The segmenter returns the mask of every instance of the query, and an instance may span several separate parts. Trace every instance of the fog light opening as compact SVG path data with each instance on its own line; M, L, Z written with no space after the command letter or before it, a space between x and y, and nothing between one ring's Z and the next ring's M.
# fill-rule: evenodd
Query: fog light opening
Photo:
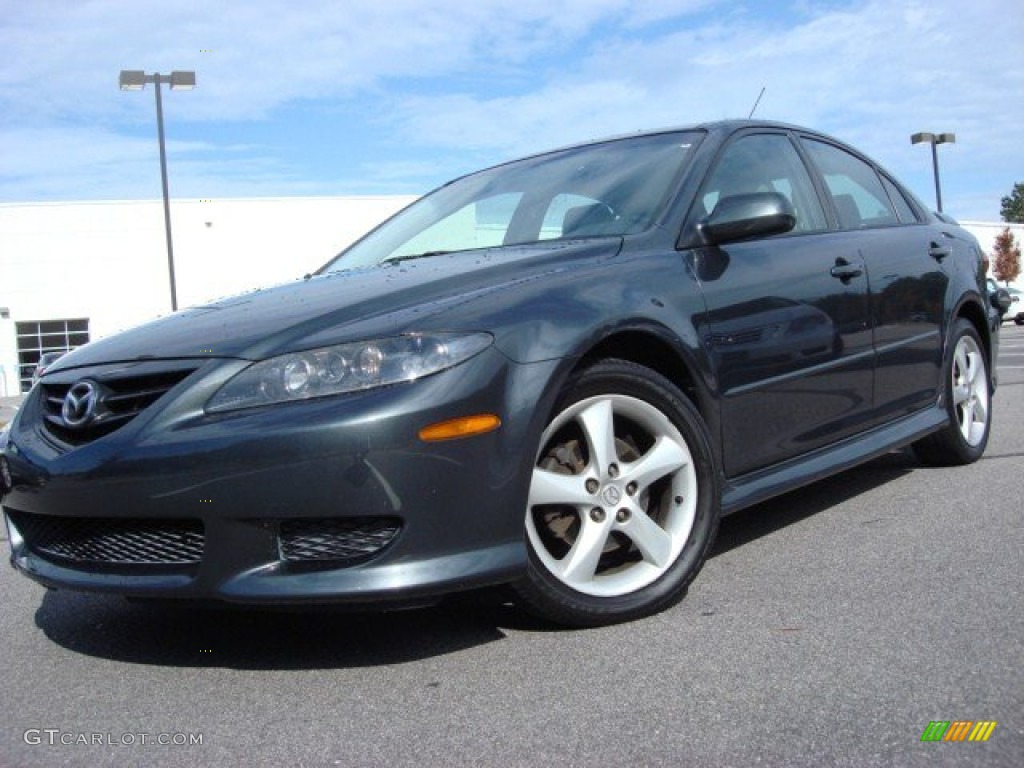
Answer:
M501 426L501 419L495 414L478 414L470 416L453 419L427 426L419 431L419 438L426 442L432 442L456 439L483 434L496 430Z

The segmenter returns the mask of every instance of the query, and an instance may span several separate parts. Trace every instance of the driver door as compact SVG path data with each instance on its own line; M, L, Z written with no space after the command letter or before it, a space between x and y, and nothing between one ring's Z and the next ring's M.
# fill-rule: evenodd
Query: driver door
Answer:
M693 251L694 266L706 300L706 313L700 324L702 340L718 375L724 468L730 478L806 453L857 431L871 414L874 367L867 280L859 250L830 233L821 201L804 162L787 134L781 133L746 133L726 145L698 194L697 217L713 210L718 201L733 195L770 191L784 194L794 207L797 219L794 229L782 235L718 246L702 246Z

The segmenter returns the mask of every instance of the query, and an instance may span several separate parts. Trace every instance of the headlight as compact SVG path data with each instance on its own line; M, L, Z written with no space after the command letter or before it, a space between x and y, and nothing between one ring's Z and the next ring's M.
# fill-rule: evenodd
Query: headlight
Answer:
M413 380L436 373L464 362L482 351L493 342L490 334L469 334L418 334L340 345L279 356L253 364L225 383L207 403L206 412L220 412L359 391Z

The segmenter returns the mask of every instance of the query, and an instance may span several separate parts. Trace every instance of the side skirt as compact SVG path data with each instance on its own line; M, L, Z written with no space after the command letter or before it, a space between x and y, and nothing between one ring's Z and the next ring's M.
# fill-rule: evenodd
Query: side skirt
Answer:
M722 515L730 514L796 488L841 472L891 451L905 446L947 425L948 417L945 407L939 402L932 407L826 448L787 461L779 464L734 478L725 479L722 490Z

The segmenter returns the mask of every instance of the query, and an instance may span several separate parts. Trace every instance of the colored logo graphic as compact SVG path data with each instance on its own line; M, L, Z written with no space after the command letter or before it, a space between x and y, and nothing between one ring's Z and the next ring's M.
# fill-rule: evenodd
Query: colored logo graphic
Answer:
M983 742L988 740L997 725L997 721L931 721L922 734L920 741L925 742L950 741L962 741Z

